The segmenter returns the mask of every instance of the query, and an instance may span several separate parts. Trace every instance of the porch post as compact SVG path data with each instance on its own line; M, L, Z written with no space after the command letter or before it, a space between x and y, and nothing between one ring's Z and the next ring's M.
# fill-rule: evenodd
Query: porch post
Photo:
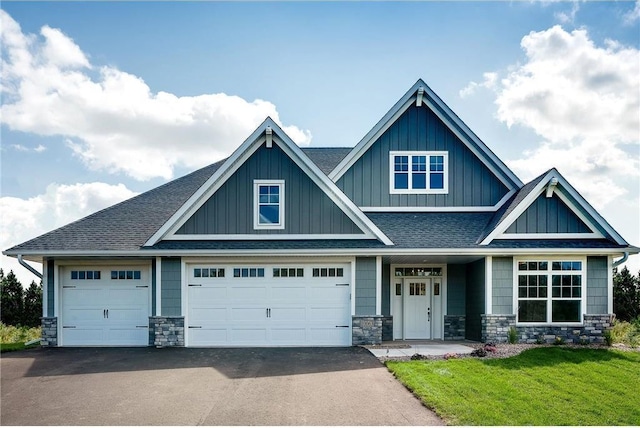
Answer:
M382 256L377 256L376 259L376 315L382 315L381 304L382 306Z
M492 269L492 256L486 256L485 259L485 314L492 314Z

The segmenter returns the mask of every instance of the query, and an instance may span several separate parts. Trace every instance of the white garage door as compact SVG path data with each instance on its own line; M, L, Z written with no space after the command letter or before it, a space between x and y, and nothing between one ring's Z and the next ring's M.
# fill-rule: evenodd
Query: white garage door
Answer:
M61 322L62 346L73 346L109 345L118 346L148 346L148 329L150 280L147 267L130 267L98 268L84 267L61 268Z
M187 345L193 346L351 346L350 285L350 264L300 265L292 264L251 266L200 264L189 264L188 269L188 284Z

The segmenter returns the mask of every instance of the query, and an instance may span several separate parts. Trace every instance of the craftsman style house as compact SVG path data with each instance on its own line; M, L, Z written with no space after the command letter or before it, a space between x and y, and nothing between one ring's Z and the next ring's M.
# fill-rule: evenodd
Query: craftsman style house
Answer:
M600 341L612 318L612 266L639 249L629 245L555 168L525 184L469 129L422 80L417 82L354 148L300 148L268 117L230 157L5 251L7 255L44 263L43 344L51 346L334 346L345 346L411 339L506 341L509 328L515 328L523 342L562 336L567 341Z

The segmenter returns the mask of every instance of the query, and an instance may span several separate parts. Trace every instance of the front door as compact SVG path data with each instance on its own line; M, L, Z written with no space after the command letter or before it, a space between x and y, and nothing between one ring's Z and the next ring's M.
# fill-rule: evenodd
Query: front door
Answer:
M431 279L405 279L403 287L403 313L404 339L431 339Z

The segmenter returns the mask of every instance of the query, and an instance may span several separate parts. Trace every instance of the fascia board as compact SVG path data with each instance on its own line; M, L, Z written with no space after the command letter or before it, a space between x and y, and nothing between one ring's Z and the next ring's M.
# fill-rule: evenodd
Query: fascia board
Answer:
M232 154L223 164L165 223L164 225L145 242L144 246L151 246L162 240L164 236L175 232L182 224L187 219L200 208L213 193L248 159L262 142L260 137L267 127L275 125L272 119L268 117Z

